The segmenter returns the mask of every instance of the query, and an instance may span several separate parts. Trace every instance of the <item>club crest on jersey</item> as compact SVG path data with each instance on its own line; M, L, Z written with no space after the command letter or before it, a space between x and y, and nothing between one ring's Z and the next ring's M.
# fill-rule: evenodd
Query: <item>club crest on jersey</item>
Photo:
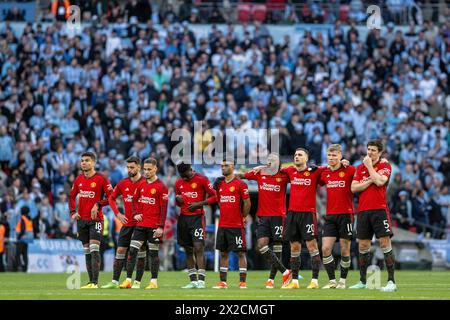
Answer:
M232 187L231 186L229 190L231 191L229 192L234 192L235 191L235 187L233 186Z
M304 171L304 176L310 176L311 173L307 171L305 173Z
M96 187L96 183L94 182L93 181L90 185L90 187L95 188Z
M196 183L192 183L191 186L194 190L197 186L197 184Z
M283 180L280 178L276 178L277 183L278 182L281 182Z
M345 176L345 172L340 172L339 174L339 178L340 176L341 178Z
M151 194L155 194L156 193L156 189L154 188L151 189Z

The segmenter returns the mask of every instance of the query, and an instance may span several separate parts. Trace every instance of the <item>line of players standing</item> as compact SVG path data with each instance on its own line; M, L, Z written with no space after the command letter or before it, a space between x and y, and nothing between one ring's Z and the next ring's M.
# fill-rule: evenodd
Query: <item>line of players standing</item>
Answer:
M235 174L233 159L226 159L221 163L222 175L212 185L206 177L194 171L190 164L182 163L176 164L180 177L175 184L176 202L181 211L177 228L178 243L185 249L190 281L183 289L205 289L205 226L204 205L218 203L220 212L219 223L216 238L216 247L220 252L220 282L212 288L227 289L228 254L231 250L237 252L239 260L239 288L246 289L247 266L244 228L251 206L247 185L241 179L256 180L258 185L257 240L258 249L271 267L269 278L266 283L266 289L274 288L274 279L278 270L282 275L282 289L298 289L301 243L305 241L312 262L312 279L307 289L319 289L318 278L321 265L325 268L330 281L323 289L345 289L350 260L350 245L353 234L353 193L359 193L357 224L357 236L359 243L360 282L349 288L354 289L366 289L366 275L370 260L371 240L374 234L380 241L388 272L388 284L380 290L388 292L397 291L394 276L395 261L390 239L392 235L391 222L386 201L386 190L391 172L390 164L381 157L383 145L378 139L367 143L367 155L360 166L356 169L343 159L340 145L330 145L327 154L327 166L308 166L309 153L305 148L298 148L295 153L293 166L282 169L278 154L269 154L267 166L258 167L244 174ZM141 174L141 160L135 156L127 159L128 178L124 179L113 189L107 178L94 171L96 155L89 151L81 156L81 174L75 180L70 194L69 207L72 218L78 220L78 237L83 243L89 282L83 289L98 288L100 261L99 249L103 227L102 207L109 204L117 217L123 224L119 235L117 252L114 260L113 280L101 288L139 288L144 271L146 255L150 264L151 280L146 289L156 289L159 266L159 249L162 239L168 205L168 189L157 176L157 160L150 158L143 162L143 178ZM327 211L322 237L322 259L317 245L316 192L318 185L325 185L327 192ZM341 244L340 281L335 279L335 264L331 251L336 240ZM286 268L281 261L282 240L290 241L290 269ZM115 201L121 195L123 199L125 213L119 212ZM119 277L126 262L127 278L119 286ZM286 186L291 185L289 207L286 215ZM136 268L136 275L133 283L131 278ZM80 198L76 209L76 195Z

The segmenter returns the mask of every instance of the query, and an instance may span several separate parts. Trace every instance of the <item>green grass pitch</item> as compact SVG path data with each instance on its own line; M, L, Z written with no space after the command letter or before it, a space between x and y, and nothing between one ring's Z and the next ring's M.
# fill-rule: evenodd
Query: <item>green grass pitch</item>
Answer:
M385 299L389 300L430 299L440 299L450 300L450 271L396 271L396 282L399 289L396 293L385 293L374 290L307 290L306 287L309 283L311 271L305 270L300 273L305 278L299 280L300 290L283 290L279 289L281 275L277 275L276 288L272 290L266 289L264 285L268 275L267 271L249 271L247 282L248 289L238 289L238 272L229 272L228 281L230 288L226 290L218 290L210 288L218 281L218 273L207 272L207 289L203 290L198 289L188 290L179 288L188 282L187 272L161 272L158 279L159 290L143 290L149 280L149 273L145 272L141 290L129 289L119 289L109 290L103 289L81 290L68 290L66 284L69 274L35 274L13 273L0 273L0 300L11 299L83 299L87 300L98 299L137 300L145 299L162 300L264 300L336 300L349 299L372 300ZM359 280L359 273L351 270L347 282L348 286L354 284ZM111 273L102 273L100 275L100 286L111 280ZM322 270L319 280L321 287L327 283L326 273ZM82 285L87 282L87 274L82 273L81 280ZM385 285L387 276L382 270L382 285ZM120 280L124 279L125 274L123 272Z

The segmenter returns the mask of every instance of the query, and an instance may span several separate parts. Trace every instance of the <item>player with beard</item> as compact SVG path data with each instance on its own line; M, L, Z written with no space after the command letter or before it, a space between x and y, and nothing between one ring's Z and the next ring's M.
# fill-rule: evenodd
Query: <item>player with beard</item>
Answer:
M111 282L101 287L105 289L114 289L119 288L119 280L125 261L127 251L130 245L132 235L137 221L133 219L132 201L137 186L146 179L141 174L141 161L139 157L132 156L126 160L127 164L128 177L122 180L117 184L109 198L109 204L117 218L119 219L122 224L118 239L118 246L113 267L113 278ZM146 249L145 245L138 254L138 258L136 270L136 279L131 288L136 289L140 288L140 282L145 269ZM121 195L124 206L124 215L119 211L116 204L116 199L120 197Z

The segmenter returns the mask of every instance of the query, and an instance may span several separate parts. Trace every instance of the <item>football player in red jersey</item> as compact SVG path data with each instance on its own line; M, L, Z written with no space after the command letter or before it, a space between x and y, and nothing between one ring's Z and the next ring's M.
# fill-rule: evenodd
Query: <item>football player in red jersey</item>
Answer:
M397 290L394 277L395 258L392 250L391 239L389 239L393 236L392 225L386 198L386 192L391 172L391 167L389 163L380 161L381 156L384 148L383 143L379 140L373 140L368 142L367 147L367 154L362 163L357 169L351 187L352 192L356 193L360 193L359 199L357 221L357 237L359 240L359 252L360 282L349 288L354 289L362 289L366 288L366 279L367 271L370 261L370 253L371 241L374 234L380 242L380 246L384 254L386 266L388 273L388 284L380 290L386 292L393 292Z
M69 207L71 218L77 220L78 239L82 242L86 260L86 267L89 277L89 283L81 288L84 289L97 289L101 258L99 253L100 245L103 235L103 214L101 208L108 204L108 198L112 191L112 187L108 179L101 174L95 171L96 155L92 152L86 152L81 155L81 166L82 174L76 177L69 196ZM76 199L77 195L79 196L78 205L78 211L76 208ZM102 197L106 193L106 198Z
M247 264L246 255L245 223L251 207L250 198L247 185L234 174L234 162L229 160L224 160L221 165L223 179L218 179L215 183L216 196L205 201L195 203L194 206L210 204L218 202L220 211L219 222L216 238L216 249L220 251L220 282L212 288L216 289L227 289L228 255L230 251L236 252L238 256L240 279L239 289L246 289Z
M283 286L290 282L292 274L291 270L287 270L281 262L283 234L284 225L286 213L286 186L289 181L287 174L280 172L281 166L279 155L275 153L270 153L267 159L269 167L258 170L252 170L243 174L237 174L238 178L258 181L258 194L257 225L256 233L258 250L263 256L271 267L269 278L266 282L266 288L270 289L274 288L274 280L277 270L283 274ZM272 250L268 247L272 241Z
M329 284L323 287L325 289L345 289L345 283L350 265L350 248L353 232L353 215L354 211L353 204L353 194L351 190L351 185L356 169L352 166L345 166L341 163L342 157L342 152L340 144L334 144L329 146L327 153L327 160L328 166L322 173L320 177L320 184L326 186L327 200L326 216L324 218L325 222L323 227L322 240L323 263L330 280ZM339 240L341 249L341 259L340 263L341 269L340 280L337 284L335 277L335 264L332 253L333 247L337 239Z
M115 187L109 198L109 204L117 218L118 218L123 225L121 227L118 239L118 246L113 267L113 280L101 288L108 289L112 289L119 288L119 280L126 257L126 253L130 245L132 235L137 221L133 219L133 215L132 200L137 186L146 179L141 174L141 161L139 157L131 156L126 160L127 164L128 177L120 181ZM131 288L140 288L140 282L145 268L146 250L146 246L142 246L141 250L138 254L138 258L136 270L136 279ZM122 196L125 214L120 213L116 204L116 199L121 196Z
M197 288L202 289L206 288L205 279L205 259L204 255L205 239L205 223L204 210L201 204L193 202L203 201L207 195L211 199L215 197L215 191L208 178L193 171L191 165L182 162L176 165L180 176L175 185L176 197L176 204L181 207L181 212L177 226L177 240L179 245L185 248L189 278L191 282L182 288L187 289L193 289ZM198 271L198 282L197 279L197 271L194 264L197 263Z
M157 161L153 158L149 158L144 161L144 172L145 180L140 182L133 196L133 219L137 221L133 233L131 240L127 263L127 278L120 286L120 288L132 288L131 279L135 266L138 253L144 244L148 244L151 276L151 280L146 289L157 289L157 280L159 268L159 244L162 243L162 238L167 214L168 202L168 189L164 183L157 178Z
M318 249L317 238L316 207L316 192L320 176L325 167L314 168L308 167L309 154L307 150L303 148L298 148L295 153L294 158L294 166L282 169L281 172L285 172L289 176L291 187L288 213L286 219L286 228L285 232L286 238L291 243L291 259L292 279L291 283L282 286L282 289L299 289L298 276L300 265L301 242L305 241L311 257L312 267L312 279L308 289L319 289L318 278L321 262L320 253Z

